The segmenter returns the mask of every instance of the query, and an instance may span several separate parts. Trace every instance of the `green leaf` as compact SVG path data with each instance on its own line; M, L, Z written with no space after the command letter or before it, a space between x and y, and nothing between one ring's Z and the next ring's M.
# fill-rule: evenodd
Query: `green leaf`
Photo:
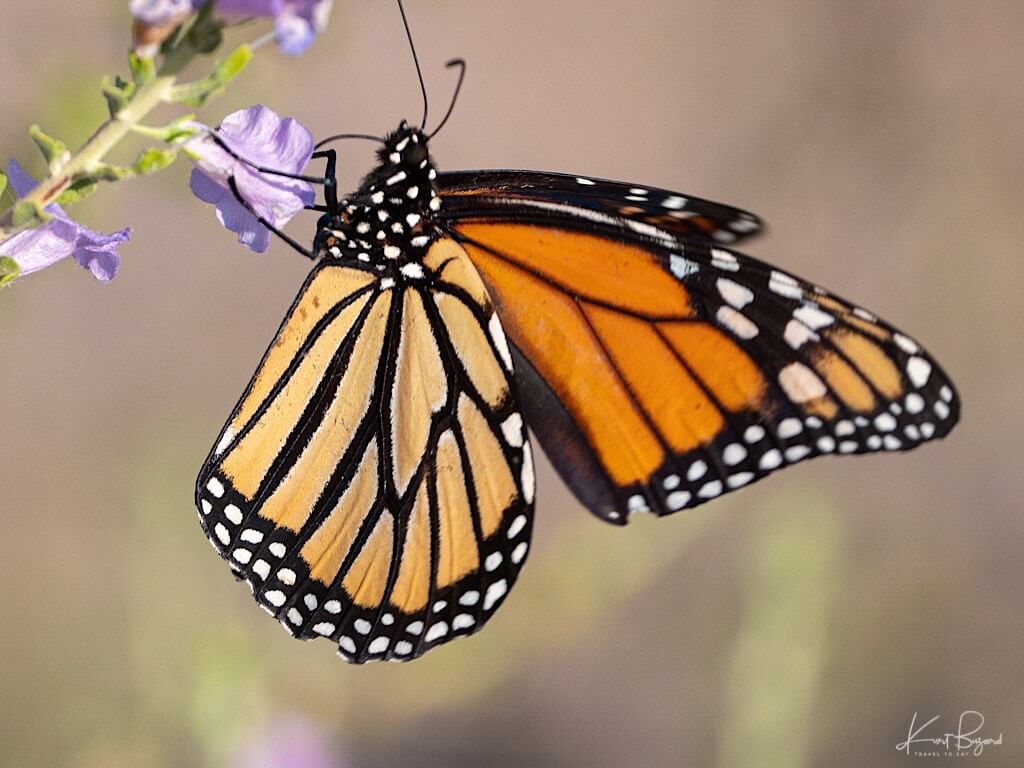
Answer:
M222 86L226 85L244 71L254 56L254 51L249 45L245 44L235 49L217 63L212 74L212 79Z
M170 100L195 108L202 107L215 93L219 89L206 78L205 80L178 85L173 88L170 94Z
M216 64L210 76L202 80L180 85L174 88L171 93L171 99L191 107L198 108L204 106L209 100L223 91L227 84L237 77L247 66L254 56L253 49L247 45L242 45L234 50Z
M143 136L170 144L173 144L192 137L202 130L191 123L195 118L195 114L189 114L181 117L164 126L154 127L137 124L131 126L132 131Z
M8 256L0 256L0 286L6 285L18 277L21 272L20 267L14 259Z
M103 181L116 182L134 177L136 173L133 167L127 166L108 164L104 164L93 170L89 178L94 181Z
M51 173L56 174L64 164L68 162L71 156L69 151L63 142L44 133L37 125L32 125L29 130L30 136L43 154Z
M189 116L168 126L164 140L171 144L195 136L199 131L196 127L183 125L184 123L194 120L194 114Z
M101 89L106 99L111 117L116 116L130 101L137 89L136 84L123 80L119 75L112 78L108 76L103 79Z
M133 166L134 172L139 175L149 175L165 168L172 164L178 155L175 149L155 148L149 148L140 153Z
M44 207L37 202L28 200L21 200L16 203L12 211L12 225L17 229L38 227L53 218L53 215L44 210Z
M7 187L7 178L6 174L2 171L0 171L0 196L1 198Z
M84 199L94 192L98 184L95 179L87 177L76 180L58 196L56 202L63 205L69 205L80 201Z
M143 86L154 78L156 73L156 68L154 60L149 57L140 56L134 51L129 52L129 65L132 73L132 77L135 85L139 87Z

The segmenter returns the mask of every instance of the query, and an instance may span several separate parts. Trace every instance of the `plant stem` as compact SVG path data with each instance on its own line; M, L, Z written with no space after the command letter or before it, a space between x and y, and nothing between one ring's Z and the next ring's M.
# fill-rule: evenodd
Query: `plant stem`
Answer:
M168 54L157 76L137 90L129 103L115 115L102 124L77 152L54 173L41 181L23 200L38 203L41 207L52 203L75 181L94 172L102 163L106 155L151 111L167 100L176 83L177 75L191 59L193 55L187 44L182 44ZM0 242L13 232L13 207L0 217Z

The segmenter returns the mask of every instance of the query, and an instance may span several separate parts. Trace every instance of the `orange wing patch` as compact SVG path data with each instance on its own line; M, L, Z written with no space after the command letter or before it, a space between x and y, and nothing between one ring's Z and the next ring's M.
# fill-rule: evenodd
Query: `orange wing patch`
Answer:
M331 584L338 574L345 559L352 549L364 520L371 515L378 496L379 455L376 441L372 441L367 448L350 484L325 519L306 540L301 550L301 555L309 570L310 577L324 584ZM310 508L304 510L307 516Z
M431 539L427 483L420 483L407 525L406 539L402 548L402 557L401 568L390 600L398 611L408 614L418 613L428 604L431 588Z
M905 389L900 372L896 366L877 343L865 336L848 329L841 329L828 334L829 338L864 375L881 395L888 399L898 398Z
M685 366L686 356L669 347L654 325L641 319L585 303L582 311L625 382L650 420L673 451L680 452L690 450L706 443L722 429L723 417ZM660 455L646 475L628 478L624 481L643 481L660 463Z
M656 326L676 352L703 383L708 392L712 392L719 403L730 411L755 410L763 407L766 384L761 370L741 347L721 330L705 324L683 323L660 323Z
M250 420L258 407L265 402L273 386L278 382L298 353L300 348L311 336L313 329L336 305L335 298L339 296L358 296L359 292L373 283L373 277L364 271L332 266L317 271L303 289L282 326L231 422L231 432L237 435ZM360 308L353 304L356 312L344 312L340 322L332 324L333 332L343 337ZM362 303L366 302L366 294L363 294Z
M646 477L664 461L664 450L647 426L643 416L631 403L628 391L612 369L577 304L568 296L536 277L478 247L467 245L467 249L497 298L512 341L542 374L562 403L578 416L581 426L610 473L622 484L638 481ZM515 297L507 302L501 300L504 296Z
M375 526L343 580L343 587L357 606L374 609L379 608L386 594L387 582L393 547L393 517L388 511L383 511Z
M830 387L848 408L861 413L867 413L875 409L876 401L871 387L844 358L832 351L820 348L814 359L814 366Z
M520 493L511 470L504 457L502 447L483 413L464 392L459 399L457 412L459 424L465 443L473 449L467 451L479 513L481 532L485 538L492 536L498 529L506 511L511 507ZM520 438L513 438L513 442L521 444ZM512 425L516 422L516 416L512 416Z
M398 350L393 399L392 444L395 448L394 479L398 493L404 493L412 476L426 451L433 417L445 404L448 394L448 386L439 349L424 307L422 295L415 291L408 291L405 296L403 310L403 325Z
M530 272L569 295L594 303L609 305L625 311L651 316L680 318L693 316L687 292L683 285L666 272L653 254L648 249L611 242L601 237L545 227L466 223L458 230L472 240L486 244L488 248L502 254L520 269ZM474 251L473 260L487 277L487 270Z
M479 566L479 554L473 528L468 486L455 438L451 431L445 431L437 443L437 493L439 513L439 546L437 583L442 587L452 584Z
M508 384L506 375L498 361L491 351L486 333L476 320L471 309L459 299L448 294L440 293L435 296L435 301L445 325L449 330L451 343L457 356L464 366L473 384L491 407L498 407L508 395Z

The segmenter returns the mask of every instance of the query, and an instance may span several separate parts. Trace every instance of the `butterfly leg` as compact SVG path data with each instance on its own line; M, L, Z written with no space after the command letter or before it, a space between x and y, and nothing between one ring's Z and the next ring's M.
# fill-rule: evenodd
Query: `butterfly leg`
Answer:
M239 192L235 178L232 176L228 179L229 187L240 204L256 218L258 222L264 226L290 246L301 254L310 259L314 259L312 251L302 245L271 223L256 211L251 205Z
M310 159L326 158L326 162L324 189L324 196L326 205L322 211L334 216L339 212L339 206L337 192L336 167L337 156L335 149L330 149L314 152Z

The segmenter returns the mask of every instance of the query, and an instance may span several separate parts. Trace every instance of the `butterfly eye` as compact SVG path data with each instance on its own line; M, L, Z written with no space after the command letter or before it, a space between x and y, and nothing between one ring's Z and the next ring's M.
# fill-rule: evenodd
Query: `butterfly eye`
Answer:
M428 158L428 151L426 146L422 143L416 143L409 146L405 151L404 158L407 162L417 168L422 162Z

